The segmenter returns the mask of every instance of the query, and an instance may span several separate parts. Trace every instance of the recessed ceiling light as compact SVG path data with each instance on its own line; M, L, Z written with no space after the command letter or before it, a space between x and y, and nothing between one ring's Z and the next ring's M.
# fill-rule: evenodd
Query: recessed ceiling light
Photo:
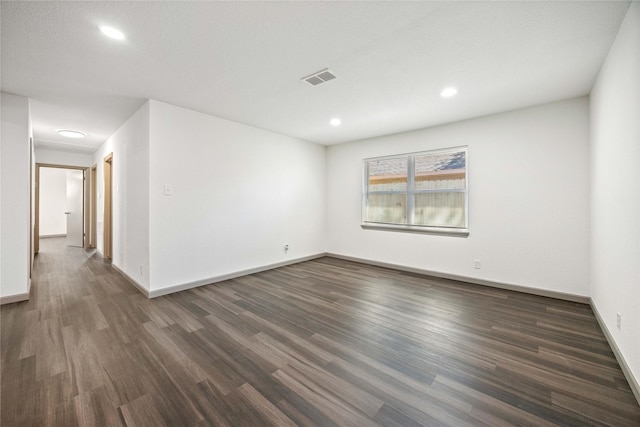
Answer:
M341 123L341 119L339 118L333 118L330 120L330 124L333 126L339 126Z
M125 36L122 32L114 28L107 26L101 26L99 27L102 33L108 37L118 40L124 40Z
M458 90L456 88L452 87L448 87L441 91L440 95L445 98L451 97L457 94Z
M70 138L84 138L87 134L83 132L72 130L62 129L57 130L57 132L61 135Z

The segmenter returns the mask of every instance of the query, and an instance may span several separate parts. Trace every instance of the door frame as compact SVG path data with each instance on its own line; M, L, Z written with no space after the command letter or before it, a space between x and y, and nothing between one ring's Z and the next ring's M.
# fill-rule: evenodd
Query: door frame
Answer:
M34 157L35 159L35 150L33 137L29 137L29 157L30 155L29 164L29 212L30 217L29 230L29 242L30 246L29 257L29 280L32 280L36 250L35 252L36 237L35 239L36 221L37 213L35 209L36 203L36 195L39 191L36 191L36 171ZM29 289L30 291L31 282L29 282Z
M97 177L97 164L94 164L89 170L89 231L88 248L97 248Z
M104 198L103 229L103 257L106 259L112 259L113 241L112 239L113 235L112 231L113 223L113 200L112 196L113 178L113 151L104 157L103 164Z
M39 243L40 239L39 234L40 210L40 167L50 168L79 170L83 170L83 242L83 247L88 248L87 244L86 227L88 219L87 216L89 212L88 199L86 196L87 187L86 183L87 177L87 167L41 163L36 163L35 179L36 183L35 200L35 218L33 242L34 240L33 251L34 255L39 253Z

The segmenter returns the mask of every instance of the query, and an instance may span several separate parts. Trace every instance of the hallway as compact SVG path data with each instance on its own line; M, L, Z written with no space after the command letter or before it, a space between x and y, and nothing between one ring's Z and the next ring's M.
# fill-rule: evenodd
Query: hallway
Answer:
M118 361L126 358L126 343L117 338L108 321L136 304L143 304L148 300L93 251L87 252L81 248L66 246L66 237L40 239L40 251L35 260L30 300L19 304L10 304L1 308L2 333L2 425L77 425L75 407L77 401L81 406L97 398L96 405L105 404L100 399L102 387L94 390L95 385L102 383L99 359L110 354ZM108 410L102 414L107 422L116 413Z
M65 239L54 238L41 241L41 253L37 256L30 301L2 306L2 426L70 426L125 425L130 426L397 425L594 425L639 426L640 410L618 365L588 306L574 303L411 274L330 258L323 258L149 300L93 252L65 246Z

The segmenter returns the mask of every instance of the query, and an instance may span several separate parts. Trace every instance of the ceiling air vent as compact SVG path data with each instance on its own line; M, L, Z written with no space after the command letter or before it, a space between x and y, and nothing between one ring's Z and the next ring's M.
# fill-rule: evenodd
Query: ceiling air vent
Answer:
M323 83L336 78L336 77L328 68L319 71L308 76L301 79L312 85L316 86Z

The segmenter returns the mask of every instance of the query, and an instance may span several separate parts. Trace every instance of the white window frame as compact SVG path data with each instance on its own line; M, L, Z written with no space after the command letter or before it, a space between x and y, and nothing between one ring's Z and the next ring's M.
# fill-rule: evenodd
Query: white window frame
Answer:
M469 235L469 202L468 195L469 159L467 146L460 146L447 148L377 157L363 159L363 181L361 227L365 229L376 229L394 231L404 231L465 237ZM369 181L368 164L372 161L394 159L407 158L407 187L405 191L392 190L378 191L371 192L371 194L406 194L407 224L386 223L367 221L366 217L369 192ZM454 190L450 189L438 190L415 190L415 158L419 156L452 153L455 152L465 152L465 182L464 189ZM413 224L414 220L414 211L415 195L430 192L464 192L465 196L465 227L457 227L431 226Z

